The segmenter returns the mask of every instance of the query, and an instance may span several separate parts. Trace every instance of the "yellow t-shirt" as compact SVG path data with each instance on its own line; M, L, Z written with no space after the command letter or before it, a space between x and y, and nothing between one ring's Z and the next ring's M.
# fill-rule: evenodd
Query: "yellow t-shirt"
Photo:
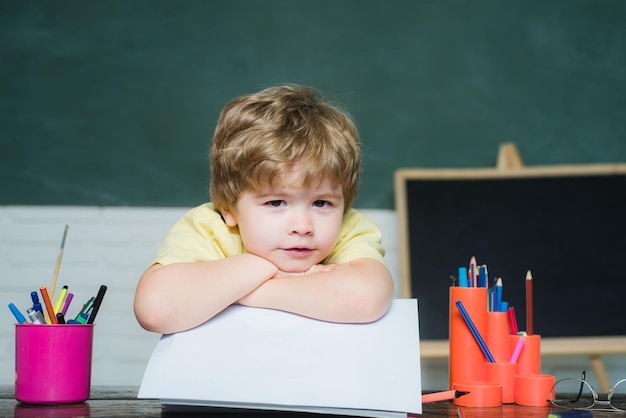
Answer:
M221 216L215 209L213 203L206 203L188 211L172 228L157 253L154 263L165 265L180 262L195 262L221 259L244 253L245 251L237 226L232 228L226 225ZM384 250L381 244L382 235L379 228L370 218L354 209L350 209L344 216L337 242L323 264L342 263L365 257L375 259L384 263Z

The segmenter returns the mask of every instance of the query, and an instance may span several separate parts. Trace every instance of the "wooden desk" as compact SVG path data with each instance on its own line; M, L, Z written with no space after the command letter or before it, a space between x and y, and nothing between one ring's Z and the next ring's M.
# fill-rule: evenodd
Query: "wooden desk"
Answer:
M211 413L205 408L186 409L185 411L174 411L162 410L159 400L136 399L138 387L92 387L91 397L86 403L51 406L36 406L19 404L14 398L14 386L0 386L0 416L31 417L169 417L197 416L235 418L239 416L252 417L313 418L321 416L317 414L265 412L249 412L235 411L216 413ZM466 418L492 417L545 417L553 408L531 407L526 407L514 405L504 405L500 407L484 408L462 408ZM415 416L434 417L457 417L458 408L449 401L424 404L423 414ZM600 416L615 417L612 413L600 414L594 413L594 417Z

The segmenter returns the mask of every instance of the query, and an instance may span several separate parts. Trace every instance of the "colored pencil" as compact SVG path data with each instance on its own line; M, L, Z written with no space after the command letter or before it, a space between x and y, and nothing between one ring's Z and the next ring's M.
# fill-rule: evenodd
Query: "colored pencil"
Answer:
M533 335L534 330L533 327L533 281L532 275L530 270L528 270L526 276L526 328L527 335Z
M465 395L471 392L464 391L452 390L447 391L424 394L422 396L422 403L436 402L438 401L449 400L457 398Z
M456 305L467 325L484 354L488 361L492 363L496 363L495 359L489 350L487 346L479 332L465 308L460 300L456 300Z
M515 335L518 333L518 329L516 317L515 310L513 306L512 306L507 309L508 313L510 328L510 333L511 335Z

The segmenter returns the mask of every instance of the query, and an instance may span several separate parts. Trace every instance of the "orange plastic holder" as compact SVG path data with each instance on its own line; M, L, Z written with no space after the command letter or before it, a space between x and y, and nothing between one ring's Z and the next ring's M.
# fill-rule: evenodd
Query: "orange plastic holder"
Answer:
M450 287L449 326L449 388L453 388L455 382L486 382L485 356L479 345L455 304L457 300L460 300L471 318L479 333L485 338L487 330L487 288Z

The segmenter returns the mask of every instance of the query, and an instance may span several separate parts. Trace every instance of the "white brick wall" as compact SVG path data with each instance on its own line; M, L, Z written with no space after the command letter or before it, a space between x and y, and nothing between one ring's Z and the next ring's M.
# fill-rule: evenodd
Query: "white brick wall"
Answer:
M44 285L50 287L65 224L70 224L56 289L68 284L74 296L69 312L71 318L89 297L94 296L102 283L108 286L106 297L97 318L94 340L92 384L139 384L148 358L160 335L144 331L136 322L131 308L137 279L152 260L163 239L174 222L184 214L186 208L43 207L39 206L0 206L0 300L5 307L0 310L0 384L14 384L14 319L6 305L13 301L24 313L31 304L30 292ZM392 210L367 210L369 214L385 229L384 243L387 248L389 263L394 277L399 277L395 217Z
M74 295L69 317L90 297L95 295L101 283L109 287L97 319L94 339L92 381L93 385L139 385L145 366L159 335L147 332L138 326L133 315L132 304L136 282L153 257L172 224L185 212L186 208L49 207L42 206L0 206L0 301L4 306L0 311L0 384L14 384L14 319L6 305L13 301L23 312L31 305L30 292L43 285L50 286L64 227L70 225L56 290L67 283ZM398 289L399 261L396 216L392 210L365 210L379 225L383 231L383 243L387 251L386 259L393 275ZM576 376L584 368L590 369L587 359L580 357L548 358L543 360L543 371L560 376ZM422 376L424 389L441 389L447 387L447 360L422 360ZM606 356L605 362L611 381L626 376L626 362L623 356Z

